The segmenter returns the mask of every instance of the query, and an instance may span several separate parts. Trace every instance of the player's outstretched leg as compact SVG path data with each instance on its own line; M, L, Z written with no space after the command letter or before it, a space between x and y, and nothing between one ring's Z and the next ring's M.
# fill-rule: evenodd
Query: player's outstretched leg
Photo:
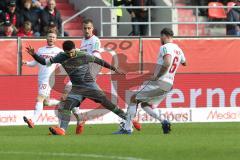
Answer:
M111 111L117 115L121 118L125 120L126 120L127 117L125 116L127 116L125 112L117 106L114 104L109 100L107 98L104 93L100 92L98 92L99 96L97 101L96 99L95 102L97 102L101 104L102 104L102 106Z

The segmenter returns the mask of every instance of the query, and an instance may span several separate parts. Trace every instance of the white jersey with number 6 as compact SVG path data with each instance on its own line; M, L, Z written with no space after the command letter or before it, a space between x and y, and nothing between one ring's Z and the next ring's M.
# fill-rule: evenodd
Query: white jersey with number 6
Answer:
M171 84L173 84L175 75L180 63L181 64L184 63L186 60L183 52L179 47L177 44L172 43L168 43L166 44L161 46L160 49L158 58L157 63L158 67L156 67L156 69L154 73L155 75L159 73L161 65L162 66L164 62L164 60L163 59L165 55L170 55L171 57L171 64L167 71L164 75L159 78L159 80L167 82Z

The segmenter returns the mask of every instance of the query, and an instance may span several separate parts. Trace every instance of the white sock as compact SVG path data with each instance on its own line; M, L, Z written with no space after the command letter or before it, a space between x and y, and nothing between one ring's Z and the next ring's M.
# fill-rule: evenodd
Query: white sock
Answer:
M54 106L59 105L60 101L55 99L49 99L48 102L45 103L46 106Z
M58 126L60 127L61 122L61 118L59 118L59 109L62 109L64 104L65 103L60 101L60 103L58 105L58 109L56 110L58 110L57 114L58 112Z
M151 107L147 106L146 107L142 107L144 111L148 113L148 114L154 118L158 119L161 123L162 119L161 118Z
M136 116L137 108L136 104L132 103L131 103L128 108L127 113L127 117L125 125L125 129L128 130L132 131L130 130L132 130L132 125L133 127L132 121L135 117Z
M35 106L34 115L32 119L33 123L34 123L38 120L39 116L41 113L43 109L43 102L37 102Z
M74 107L72 110L72 112L76 118L77 122L77 124L78 126L81 120L80 119L79 113L80 115L80 111L79 107Z

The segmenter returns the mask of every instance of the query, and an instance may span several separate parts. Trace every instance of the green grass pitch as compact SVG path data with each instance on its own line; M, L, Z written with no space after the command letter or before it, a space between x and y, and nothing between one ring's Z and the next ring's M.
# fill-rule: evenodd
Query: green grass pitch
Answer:
M111 133L117 130L118 125L86 125L85 130L83 135L74 135L75 126L70 126L67 136L48 136L48 126L37 126L33 129L30 129L25 126L16 126L0 127L0 160L14 160L18 159L25 160L67 160L65 159L74 160L240 160L240 123L186 123L184 124L173 124L173 129L170 135L163 135L160 124L144 124L142 131L139 132L135 131L133 135L112 135Z

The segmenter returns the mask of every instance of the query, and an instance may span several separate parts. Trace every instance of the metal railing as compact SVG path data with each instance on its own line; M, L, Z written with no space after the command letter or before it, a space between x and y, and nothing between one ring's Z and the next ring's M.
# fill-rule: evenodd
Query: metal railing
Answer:
M217 21L211 22L205 21L199 21L199 14L198 16L199 9L219 8L225 8L223 9L232 8L240 8L240 6L231 6L233 7L225 6L143 6L123 6L120 8L125 9L148 9L148 22L110 22L112 21L107 22L103 22L103 9L110 9L108 10L115 9L119 9L118 7L98 6L89 6L80 11L69 18L62 22L62 35L64 38L64 25L69 22L91 9L100 9L100 15L101 29L100 36L104 36L103 33L103 26L106 25L148 25L148 36L152 36L152 29L151 25L164 24L168 24L172 25L179 24L195 24L196 26L196 36L199 36L199 24L217 24L215 25L224 24L240 24L240 22ZM153 22L151 18L151 9L171 9L173 14L173 10L180 9L190 9L195 10L196 16L196 20L191 22L182 21L182 22L177 21Z

